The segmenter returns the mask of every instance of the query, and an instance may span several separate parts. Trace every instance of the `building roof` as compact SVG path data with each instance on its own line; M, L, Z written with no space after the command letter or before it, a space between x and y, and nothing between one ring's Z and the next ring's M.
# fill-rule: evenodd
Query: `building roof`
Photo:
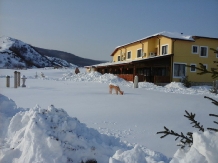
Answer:
M127 45L142 41L143 40L158 36L163 36L173 39L175 39L187 41L195 41L196 38L205 38L214 39L218 39L218 38L214 38L201 36L197 36L185 35L182 33L175 32L171 32L163 31L164 32L157 33L143 38L129 43L118 46L117 46L111 55L112 57L115 54L118 49Z

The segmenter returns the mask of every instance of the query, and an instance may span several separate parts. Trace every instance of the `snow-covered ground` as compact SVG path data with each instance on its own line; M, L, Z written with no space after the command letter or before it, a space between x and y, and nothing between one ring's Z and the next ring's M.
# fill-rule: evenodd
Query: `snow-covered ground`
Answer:
M139 88L133 88L133 84L117 77L111 74L86 73L84 69L80 68L80 73L76 75L73 69L48 69L40 69L18 70L27 77L26 83L26 87L13 88L14 81L13 76L14 70L0 69L0 125L1 129L0 134L0 162L80 162L89 159L95 159L99 162L122 163L146 162L150 163L159 162L166 163L170 161L168 158L176 157L171 160L172 163L181 162L209 162L214 163L218 159L215 154L218 150L218 135L206 132L202 133L196 131L193 136L194 138L194 143L191 149L187 151L177 150L175 138L170 136L162 139L156 133L163 130L164 125L175 131L180 132L194 131L189 122L184 116L186 110L190 112L196 113L196 118L205 128L210 127L216 127L213 122L213 118L209 117L210 113L217 114L218 110L209 100L204 98L205 95L213 98L217 100L218 96L209 92L210 86L197 86L189 88L184 88L181 83L171 83L164 87L158 86L151 83L139 83ZM109 94L108 83L113 83L119 86L124 91L124 95ZM6 88L6 75L11 75L10 88ZM40 76L41 71L45 74L45 78Z

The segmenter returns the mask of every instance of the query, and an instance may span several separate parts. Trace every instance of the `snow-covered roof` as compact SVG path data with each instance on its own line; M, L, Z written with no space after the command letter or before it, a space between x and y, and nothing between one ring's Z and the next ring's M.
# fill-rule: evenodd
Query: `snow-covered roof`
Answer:
M85 66L86 68L93 67L102 67L106 66L117 65L122 64L131 63L132 61L133 60L129 61L125 61L111 62L102 63L98 64L89 66Z
M134 43L139 42L146 39L157 36L163 36L174 39L177 39L189 41L194 41L193 36L189 35L185 35L182 33L174 32L170 32L165 31L161 32L148 36L145 37L135 41L125 44L118 46L117 46L111 55L112 57L114 53L121 47Z
M140 41L153 37L158 36L163 36L176 39L186 40L190 41L194 41L194 40L191 35L185 35L182 33L174 32L170 32L164 31L162 32L161 32L148 36L145 37L135 41L125 44L121 45L116 47L116 49L120 47L134 43Z

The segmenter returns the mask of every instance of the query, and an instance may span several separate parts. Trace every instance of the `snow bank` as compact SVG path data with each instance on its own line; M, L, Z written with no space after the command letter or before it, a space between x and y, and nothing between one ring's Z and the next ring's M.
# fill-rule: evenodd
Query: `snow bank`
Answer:
M121 153L115 151L123 151L123 155L128 155L136 160L147 160L148 163L156 163L160 160L167 162L167 157L163 155L147 149L143 149L138 146L134 148L132 146L128 146L115 137L101 134L96 130L91 128L87 128L85 124L79 122L78 118L72 118L62 109L56 108L52 105L45 109L42 108L37 105L33 108L27 109L18 108L14 102L6 97L0 94L0 119L5 122L1 124L1 140L0 144L1 148L0 153L0 162L21 163L27 162L52 163L61 163L70 162L81 163L82 161L95 160L100 163L108 163L109 159L116 159Z
M186 150L179 149L175 154L173 158L170 163L217 163L218 161L218 133L212 133L208 131L203 132L205 133L200 133L194 132L193 135L193 144L190 149Z
M116 151L116 153L110 158L109 163L152 163L156 162L160 163L164 163L164 161L160 161L163 160L163 156L160 154L155 153L157 154L151 156L150 153L145 153L147 152L143 151L139 145L135 145L135 147L133 149L125 151L120 150ZM165 158L165 162L168 162L166 159Z
M129 82L123 79L116 76L117 75L109 74L107 73L102 75L102 74L98 72L82 73L75 74L74 72L69 72L62 75L64 76L58 79L59 80L65 80L79 82L77 81L94 82L105 83L109 84L111 83L116 84L116 83L120 85L129 86L127 87L132 87L132 82Z

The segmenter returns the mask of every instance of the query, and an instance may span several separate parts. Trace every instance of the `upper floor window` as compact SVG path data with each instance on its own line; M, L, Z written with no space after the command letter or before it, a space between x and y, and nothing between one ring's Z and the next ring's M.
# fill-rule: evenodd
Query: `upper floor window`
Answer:
M142 57L142 49L138 49L137 52L137 58Z
M192 54L198 54L199 53L198 50L198 46L194 45L192 47Z
M203 57L207 57L208 55L208 47L204 46L201 46L200 49L200 56Z
M130 59L131 57L131 51L127 52L127 59Z
M118 61L122 60L121 59L120 55L119 57L118 55Z
M168 54L168 45L164 45L163 47L162 45L162 55L164 55Z

